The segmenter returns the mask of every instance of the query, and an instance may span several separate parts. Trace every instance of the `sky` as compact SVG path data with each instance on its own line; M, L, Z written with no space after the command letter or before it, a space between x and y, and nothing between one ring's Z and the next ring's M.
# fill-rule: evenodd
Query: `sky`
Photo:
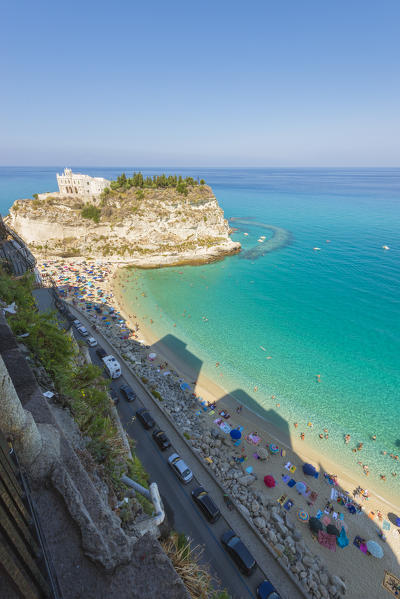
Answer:
M335 0L268 0L183 2L76 0L66 2L20 0L0 4L0 165L46 165L239 166L400 166L400 2L396 0Z

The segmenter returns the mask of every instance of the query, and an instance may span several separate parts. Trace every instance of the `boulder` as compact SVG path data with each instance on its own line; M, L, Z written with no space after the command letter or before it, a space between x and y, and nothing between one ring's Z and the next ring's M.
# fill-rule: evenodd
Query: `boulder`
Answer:
M338 588L340 593L342 594L346 593L347 588L344 581L339 577L335 575L331 575L329 578L331 583Z
M314 558L308 555L305 555L302 560L304 565L308 567L312 567L314 563Z
M250 474L248 474L239 478L238 481L241 485L245 486L249 486L251 484L256 480L254 476Z
M288 530L286 526L282 523L278 521L276 524L276 527L278 531L282 536L283 538L287 537L289 531Z
M251 511L255 514L257 515L259 513L260 509L260 507L257 501L255 500L253 500L251 504Z
M256 527L262 530L265 529L266 525L266 523L263 517L255 517L253 521Z

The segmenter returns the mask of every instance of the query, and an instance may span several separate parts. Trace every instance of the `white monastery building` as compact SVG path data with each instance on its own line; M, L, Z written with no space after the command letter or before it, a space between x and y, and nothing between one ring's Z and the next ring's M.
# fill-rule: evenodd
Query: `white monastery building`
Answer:
M110 186L110 181L103 178L91 177L88 175L76 173L72 173L71 169L65 168L62 174L56 174L60 195L73 195L83 197L87 197L98 196L106 188Z

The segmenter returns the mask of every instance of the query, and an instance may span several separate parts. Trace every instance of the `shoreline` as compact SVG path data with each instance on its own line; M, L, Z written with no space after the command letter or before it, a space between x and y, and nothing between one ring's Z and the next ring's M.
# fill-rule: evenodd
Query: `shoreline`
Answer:
M141 379L155 399L161 400L180 431L199 458L206 461L245 518L249 519L276 554L308 588L316 591L318 597L338 597L338 587L353 599L363 599L367 596L380 596L382 580L385 571L397 572L400 559L400 527L394 525L393 516L400 513L396 505L377 493L353 492L358 485L357 478L338 468L340 462L325 458L305 441L297 440L290 429L285 436L275 425L245 406L237 413L238 402L207 375L198 372L199 362L193 378L190 363L185 363L178 350L160 345L156 328L137 318L134 300L129 307L124 301L124 278L133 274L110 261L96 266L90 263L57 261L38 267L47 275L58 274L56 284L61 292L107 339L136 375ZM346 550L329 551L311 535L308 527L298 515L305 510L307 517L329 514L340 531L342 525L348 533L349 545ZM364 539L373 539L383 543L384 558L380 561L368 556L354 547L352 540L357 535ZM196 379L195 390L204 399L215 403L215 407L202 407L190 390L182 390L183 375L189 384ZM239 426L243 427L241 446L235 448L228 432ZM302 464L310 461L320 473L318 478L303 476ZM338 475L337 485L328 484L324 472ZM308 495L292 485L305 479ZM263 478L268 474L274 478L274 488L267 488ZM291 463L296 468L290 472L294 480L289 482L286 469ZM222 409L230 414L228 422L217 412ZM356 506L356 514L350 514L344 504ZM149 358L152 344L158 358ZM93 302L102 310L100 314L93 312ZM389 531L383 525L390 520ZM169 364L159 364L163 357ZM116 312L110 317L110 307ZM254 444L254 434L259 439ZM270 448L273 442L278 448ZM288 512L295 505L289 517Z
M155 328L151 328L143 318L135 314L135 322L139 323L140 341L149 346L157 345L157 352L162 361L167 361L170 366L190 382L196 380L195 390L197 395L201 396L206 401L218 403L218 408L225 409L230 413L235 413L238 406L243 405L239 420L247 420L250 427L261 432L260 434L272 438L305 461L312 463L328 472L338 474L340 486L351 493L356 487L367 488L373 495L379 503L384 503L391 509L395 509L400 514L400 500L389 492L386 496L381 494L382 490L376 488L376 485L365 476L350 472L338 462L321 453L320 449L312 446L309 442L298 439L291 433L290 428L287 433L248 406L241 404L220 384L205 374L201 373L195 373L187 362L181 360L178 355L169 348L162 344ZM129 313L134 307L128 307L123 296L124 268L116 267L110 279L110 288L119 310L129 324L131 328L135 328ZM372 509L371 496L370 503Z

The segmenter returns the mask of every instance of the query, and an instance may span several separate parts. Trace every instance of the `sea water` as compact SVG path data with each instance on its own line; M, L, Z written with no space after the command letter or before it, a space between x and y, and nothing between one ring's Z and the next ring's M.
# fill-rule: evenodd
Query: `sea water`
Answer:
M400 475L399 463L381 452L400 454L399 411L400 383L400 169L160 169L141 169L144 173L175 172L204 178L211 186L227 217L243 218L230 224L239 229L231 236L242 243L243 252L212 264L135 272L123 292L136 314L153 318L155 330L173 347L184 348L181 357L190 356L199 369L255 409L279 412L280 419L293 433L293 422L299 422L295 435L304 430L307 440L359 472L358 460L368 464L374 479L385 473L391 492L397 493ZM55 188L55 169L0 169L0 208L3 214L17 197ZM75 169L92 175L114 177L123 170L129 175L134 169L121 168ZM284 229L283 243L274 248L274 231L264 225ZM242 258L246 250L258 249L264 242L272 251L258 251L248 259ZM363 451L355 456L349 449L360 442L364 443ZM329 430L329 440L319 440L318 432ZM350 446L344 446L344 434L351 434Z

